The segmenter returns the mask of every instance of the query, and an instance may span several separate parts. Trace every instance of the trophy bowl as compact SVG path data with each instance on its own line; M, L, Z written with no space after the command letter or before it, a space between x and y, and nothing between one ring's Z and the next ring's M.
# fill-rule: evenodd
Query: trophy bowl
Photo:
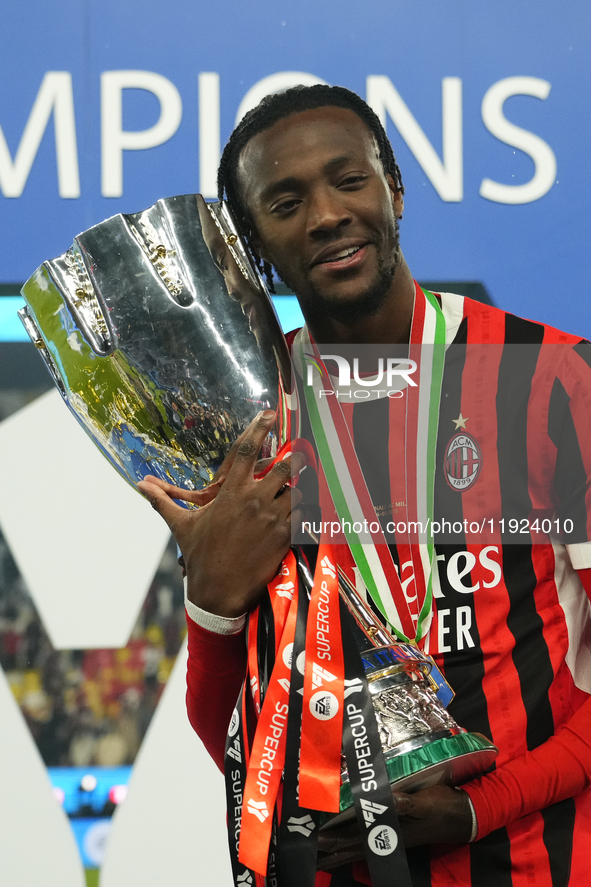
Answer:
M19 313L27 332L39 350L67 406L113 466L134 487L148 473L186 489L198 489L209 483L235 440L260 410L275 409L279 415L266 443L266 455L271 457L288 438L286 402L289 390L289 353L270 299L222 204L207 205L199 195L184 195L161 200L143 212L112 217L77 236L68 252L42 264L21 289L27 306Z
M476 732L469 732L458 726L438 697L430 677L431 665L427 658L420 655L411 645L393 643L364 650L361 654L376 719L390 785L397 791L410 793L439 784L460 785L486 770L495 760L499 751L487 738ZM341 774L340 811L325 822L324 829L338 826L353 818L353 798L344 756Z

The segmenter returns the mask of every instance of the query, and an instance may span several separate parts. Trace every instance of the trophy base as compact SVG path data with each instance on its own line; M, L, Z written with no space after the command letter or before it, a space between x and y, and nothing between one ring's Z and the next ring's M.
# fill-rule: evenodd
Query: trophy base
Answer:
M393 756L386 756L386 765L390 783L394 790L410 793L439 784L458 785L483 772L492 764L498 753L497 748L485 737L478 733L463 732L432 741L406 753ZM323 830L342 825L355 817L350 782L345 778L342 783L340 793L340 812L329 819L322 825Z

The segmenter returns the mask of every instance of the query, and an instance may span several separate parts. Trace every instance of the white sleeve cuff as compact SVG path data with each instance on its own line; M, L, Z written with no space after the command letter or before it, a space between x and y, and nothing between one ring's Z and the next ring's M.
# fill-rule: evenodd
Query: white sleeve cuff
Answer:
M472 819L472 826L471 835L469 841L471 843L475 841L478 831L478 827L477 818L473 804L471 799L468 794L468 799L470 807Z
M463 790L460 786L454 786L455 790L461 792L467 796L471 815L471 832L469 840L469 844L470 843L474 842L476 838L478 830L478 826L477 819L473 803L468 793Z
M244 627L246 620L246 614L236 617L225 617L211 613L202 609L190 601L187 596L187 577L184 577L185 601L185 605L186 611L191 620L203 628L213 633L224 635L231 635L239 633Z

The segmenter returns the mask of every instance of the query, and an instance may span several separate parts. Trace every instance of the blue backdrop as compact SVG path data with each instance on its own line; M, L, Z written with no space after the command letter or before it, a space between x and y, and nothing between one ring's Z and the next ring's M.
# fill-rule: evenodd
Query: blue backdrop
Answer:
M40 262L65 251L75 233L115 213L142 209L161 196L200 190L212 196L214 165L248 90L277 89L290 80L280 72L295 72L350 88L369 98L386 122L406 183L406 207L402 229L403 250L415 276L423 280L481 280L497 305L591 337L586 286L591 276L586 210L589 200L588 145L591 141L590 86L591 4L580 0L366 0L358 4L341 0L194 0L167 0L62 0L58 5L35 0L10 0L4 4L0 48L0 215L1 235L0 284L25 280Z

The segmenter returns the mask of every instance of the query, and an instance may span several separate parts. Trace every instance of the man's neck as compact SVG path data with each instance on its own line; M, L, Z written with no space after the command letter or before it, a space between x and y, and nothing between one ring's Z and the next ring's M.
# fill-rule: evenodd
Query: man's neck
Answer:
M385 304L376 313L363 317L347 320L326 316L310 316L302 305L309 331L316 342L340 344L405 344L409 342L415 293L415 285L410 271L402 255Z

